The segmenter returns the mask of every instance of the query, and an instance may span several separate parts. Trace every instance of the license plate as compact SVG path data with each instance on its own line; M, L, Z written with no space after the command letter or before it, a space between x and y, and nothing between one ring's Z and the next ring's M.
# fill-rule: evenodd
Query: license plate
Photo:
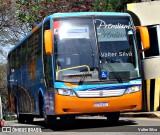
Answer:
M108 102L95 102L94 105L94 107L104 107L108 106Z

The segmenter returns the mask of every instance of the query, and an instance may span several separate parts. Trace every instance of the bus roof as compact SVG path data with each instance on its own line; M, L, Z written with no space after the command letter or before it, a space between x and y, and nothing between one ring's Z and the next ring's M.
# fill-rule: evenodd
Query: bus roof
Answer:
M69 17L84 16L93 16L91 15L96 16L104 15L111 16L131 16L127 13L115 12L73 12L71 13L56 13L51 15L52 18L63 17Z
M127 13L117 12L72 12L70 13L55 13L51 15L46 17L45 19L44 17L44 20L38 24L38 25L33 28L31 32L30 32L21 40L9 51L8 55L18 47L21 43L27 39L28 39L29 36L35 31L42 26L43 22L44 22L49 19L51 18L55 18L68 17L74 17L89 16L126 16L130 17L131 16Z

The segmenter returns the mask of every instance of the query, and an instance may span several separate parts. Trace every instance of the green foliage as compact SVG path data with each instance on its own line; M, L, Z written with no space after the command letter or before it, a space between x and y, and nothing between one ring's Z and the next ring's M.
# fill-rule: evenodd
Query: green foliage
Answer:
M0 92L2 100L2 104L3 110L7 110L8 108L7 91L6 84L6 73L7 75L6 71L7 73L6 69L6 65L2 65L1 63L0 68Z
M1 0L0 3L0 32L2 29L2 27L6 27L10 26L11 22L10 24L11 20L15 17L14 16L12 12L12 10L11 6L12 8L11 4L12 4L11 0Z
M6 121L11 121L15 119L13 117L9 115L10 116L5 115L3 116Z
M96 0L94 4L94 9L95 11L110 12L118 12L116 11L120 12L123 12L125 8L127 3L128 3L128 0Z
M18 9L16 13L18 17L20 22L25 23L23 22L28 22L32 28L41 21L47 16L54 13L61 12L77 12L92 11L93 7L93 1L95 0L46 0L32 1L28 0L28 1L17 0L16 2L17 6L17 10Z
M13 2L16 9L16 16L18 17L18 21L21 23L28 23L30 28L32 28L40 22L47 16L54 13L61 12L85 12L89 11L114 12L124 12L126 8L126 4L132 2L132 1L136 2L140 0L1 0L0 8L0 12L5 11L3 10L12 6L13 8Z
M5 114L4 112L3 117L5 121L9 121L16 120L17 119L15 115L9 114Z
M16 14L20 23L26 23L30 24L31 29L32 28L40 22L47 16L54 13L61 12L86 12L90 11L113 12L124 12L127 3L133 1L131 0L14 0L16 8ZM2 0L4 5L7 6L5 2L6 0ZM9 5L9 1L14 1L12 0L8 0L7 4L8 3Z
M27 21L30 25L31 26L35 24L36 22L36 24L45 17L45 13L44 15L40 15L42 14L40 13L44 6L43 1L41 2L43 3L38 3L34 1L25 1L19 0L17 1L16 2L16 6L18 10L16 12L16 16L17 14L19 21L22 23L26 23Z

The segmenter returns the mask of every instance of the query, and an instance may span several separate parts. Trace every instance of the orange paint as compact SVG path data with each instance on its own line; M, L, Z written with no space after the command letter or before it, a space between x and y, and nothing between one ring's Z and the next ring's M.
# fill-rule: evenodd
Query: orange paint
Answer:
M78 85L74 85L70 83L65 83L65 85L69 88L74 88L78 87Z
M35 32L38 28L38 24L37 26L35 26L31 32L31 34Z
M33 63L29 64L29 70L30 78L33 82L35 80L36 76L36 62L31 62Z
M135 28L140 30L140 34L143 45L144 50L146 50L150 48L150 40L149 36L148 29L147 27L139 26L135 26L137 27Z
M92 113L97 113L110 112L114 112L118 111L122 112L129 111L137 111L142 109L142 92L140 91L138 92L117 97L99 98L82 98L66 96L55 94L55 113L56 115L69 114L75 114ZM96 102L108 102L108 106L106 107L94 107L94 103ZM133 108L132 109L132 105L134 105L137 107Z

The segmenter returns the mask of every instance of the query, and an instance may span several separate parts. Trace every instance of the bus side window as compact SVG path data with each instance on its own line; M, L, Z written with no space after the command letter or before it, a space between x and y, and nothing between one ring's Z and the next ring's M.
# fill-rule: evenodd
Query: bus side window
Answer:
M25 41L22 43L21 54L21 66L22 66L26 65L27 61L27 41Z
M11 74L12 72L12 66L13 68L12 63L12 54L10 54L8 58L8 74Z
M40 27L37 34L38 34L38 39L37 43L38 45L36 49L36 53L38 59L39 58L41 57L41 51L42 53L41 49L42 51L42 45L41 47L42 43L42 27Z
M15 67L15 63L14 59L15 61L14 54L14 50L11 55L11 62L12 60L11 65L11 72L14 72Z
M51 62L52 64L51 57L50 55L46 55L45 51L44 42L43 43L43 55L44 67L45 79L47 87L53 87L53 84L52 79L53 81L52 72L52 66ZM46 21L48 22L45 22L43 29L43 34L44 36L44 31L50 29L50 21Z
M21 68L21 46L19 46L17 52L17 63L18 65L17 64L18 69Z
M30 63L34 61L33 53L34 53L33 49L34 45L34 34L33 34L29 37L28 44L28 59L29 63Z
M26 48L27 50L28 55L27 60L29 63L35 62L37 59L41 58L41 45L42 37L41 30L42 32L42 27L41 27L33 33L32 34L29 38L28 41L28 48Z
M15 58L15 68L17 71L18 67L18 63L17 52L17 47L14 54Z

